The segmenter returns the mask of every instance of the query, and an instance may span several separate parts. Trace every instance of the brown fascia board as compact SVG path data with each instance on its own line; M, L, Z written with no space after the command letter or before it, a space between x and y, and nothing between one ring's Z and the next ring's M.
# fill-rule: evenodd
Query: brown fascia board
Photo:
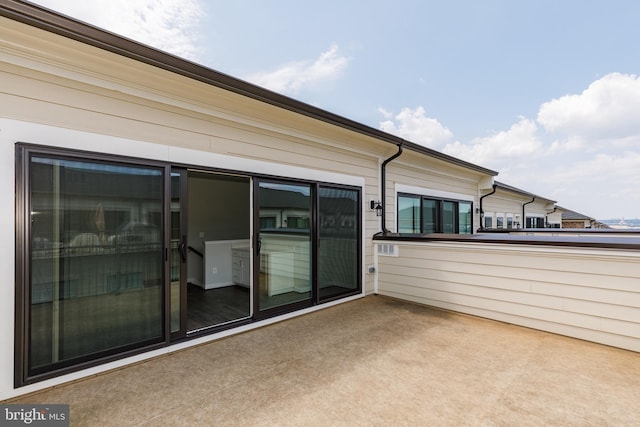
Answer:
M389 143L453 164L485 174L496 176L498 172L462 160L400 138L382 131L288 97L173 55L93 26L32 3L14 0L1 0L0 11L1 16L62 36L153 66L244 96L318 120Z

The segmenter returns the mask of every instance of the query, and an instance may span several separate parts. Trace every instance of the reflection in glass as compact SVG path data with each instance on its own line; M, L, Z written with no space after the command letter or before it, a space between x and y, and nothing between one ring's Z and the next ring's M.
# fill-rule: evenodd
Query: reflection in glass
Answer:
M358 247L359 201L359 194L356 190L323 187L319 188L319 237L318 260L318 284L320 301L355 291L359 289L358 270L360 264L358 258L359 251Z
M459 229L459 234L472 234L472 204L469 202L459 202L458 205Z
M413 234L420 233L420 198L416 197L398 196L398 233L411 233Z
M181 272L181 250L180 245L182 241L181 214L180 173L171 173L171 241L170 264L170 271L171 291L170 295L171 319L171 332L176 332L180 330L180 304Z
M103 352L118 348L130 348L163 340L163 305L162 280L163 264L162 237L163 177L160 169L33 157L30 166L31 254L29 341L30 345L29 365L32 372L42 372L54 368L55 364L77 358L90 359Z
M456 202L446 201L442 201L443 221L443 233L456 233Z
M260 182L260 264L259 287L259 309L263 310L306 300L310 301L311 295L311 206L311 189L309 185L301 185Z
M423 199L423 215L422 219L423 223L423 233L435 233L440 232L438 225L439 221L438 216L438 201L430 199Z

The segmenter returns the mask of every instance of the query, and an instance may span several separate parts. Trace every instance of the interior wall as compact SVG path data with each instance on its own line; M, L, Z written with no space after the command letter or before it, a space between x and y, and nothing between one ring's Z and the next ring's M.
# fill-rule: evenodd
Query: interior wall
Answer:
M233 178L222 175L198 173L189 173L188 182L188 226L187 241L188 245L203 253L205 241L222 240L250 239L250 182L248 178ZM203 283L203 259L194 253L189 251L188 258L188 281L199 284Z

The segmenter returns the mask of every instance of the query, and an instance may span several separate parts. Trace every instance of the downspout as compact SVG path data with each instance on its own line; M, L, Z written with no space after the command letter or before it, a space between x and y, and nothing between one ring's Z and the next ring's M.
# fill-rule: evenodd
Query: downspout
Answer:
M480 217L480 221L481 223L479 229L480 230L484 229L484 225L483 221L484 217L483 203L483 199L488 196L492 195L496 192L497 188L497 184L494 183L492 186L493 190L489 193L480 197L479 201Z
M525 210L525 206L534 202L536 199L534 196L531 201L527 202L522 205L522 215L523 227L521 228L526 228L526 219Z
M381 232L383 235L389 233L389 231L386 227L386 167L388 163L389 163L401 155L403 151L401 142L398 146L398 152L384 161L381 166L381 204L382 208L381 221L382 223L381 228Z
M558 208L557 206L554 206L554 208L551 212L547 212L546 216L545 217L545 227L549 227L550 229L549 223L548 216L556 212Z

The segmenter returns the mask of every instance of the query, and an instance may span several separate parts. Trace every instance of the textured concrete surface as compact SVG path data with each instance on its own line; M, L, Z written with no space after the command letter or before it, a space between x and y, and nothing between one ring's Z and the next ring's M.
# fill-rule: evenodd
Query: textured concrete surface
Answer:
M17 403L70 403L72 426L200 426L397 426L401 425L538 426L640 426L640 354L488 320L419 306L378 296L373 296L155 359L140 364L22 398Z

